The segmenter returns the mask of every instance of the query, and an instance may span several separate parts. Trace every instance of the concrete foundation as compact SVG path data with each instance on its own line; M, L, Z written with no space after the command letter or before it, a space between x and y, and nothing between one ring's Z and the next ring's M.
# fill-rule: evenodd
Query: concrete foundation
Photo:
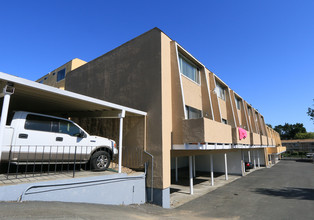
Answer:
M170 208L170 188L162 189L153 188L153 199L152 203L163 207L164 208ZM151 188L146 188L147 194L147 200L148 202L151 201Z
M98 176L49 181L36 182L24 184L10 185L4 185L0 187L0 201L54 201L65 202L88 203L118 205L141 204L145 203L145 174L143 173L129 177L127 174L118 174L102 176Z

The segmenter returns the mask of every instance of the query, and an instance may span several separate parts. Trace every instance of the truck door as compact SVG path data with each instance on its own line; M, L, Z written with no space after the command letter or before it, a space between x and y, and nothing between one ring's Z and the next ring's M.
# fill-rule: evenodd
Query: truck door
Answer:
M87 136L80 128L70 121L58 119L56 127L58 127L58 130L56 134L56 140L57 144L63 146L64 149L67 153L68 158L65 159L69 160L73 160L75 159L77 161L88 160L88 156L91 149L90 149Z
M27 114L26 119L19 119L20 121L19 126L14 135L15 142L12 151L12 159L23 161L46 161L50 158L52 153L55 151L54 146L56 135L52 130L52 119L48 117L32 114Z

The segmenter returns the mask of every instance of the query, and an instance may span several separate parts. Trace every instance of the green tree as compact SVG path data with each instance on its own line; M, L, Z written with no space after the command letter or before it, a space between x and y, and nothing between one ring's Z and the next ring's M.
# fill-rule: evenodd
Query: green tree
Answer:
M300 123L292 124L286 123L283 125L278 125L274 127L274 130L278 132L282 140L296 139L295 138L296 134L301 133L306 133L306 129L303 124L304 123Z
M309 107L308 110L307 114L309 114L307 115L311 117L310 118L313 122L314 125L314 109L313 109ZM313 100L314 102L314 99Z
M295 139L314 139L314 132L310 132L306 133L298 133L295 135Z

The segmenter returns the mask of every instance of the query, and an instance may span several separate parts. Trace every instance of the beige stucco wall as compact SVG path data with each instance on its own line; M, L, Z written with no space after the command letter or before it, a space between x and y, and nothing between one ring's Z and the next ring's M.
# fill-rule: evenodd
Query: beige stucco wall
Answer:
M220 109L221 113L221 117L224 119L228 120L227 109L226 105L226 101L221 99L222 98L218 98Z
M232 129L230 125L226 125L222 123L209 119L205 118L201 118L197 119L193 119L185 120L183 122L183 139L184 143L202 143L206 142L211 143L218 143L231 144L232 142Z
M157 29L153 29L103 55L68 73L66 79L66 89L75 92L136 109L147 112L146 134L146 151L154 156L154 187L162 189L170 185L167 176L164 183L164 174L166 177L170 166L166 162L170 164L169 157L165 156L171 152L164 151L164 146L170 148L170 144L164 144L163 141L168 142L171 137L168 133L167 137L163 135L163 124L162 115L165 110L162 105L167 106L168 101L163 101L162 96L169 88L162 89L162 83L167 79L165 77L167 73L163 74L161 69L167 69L167 64L161 61L161 31ZM151 179L151 172L148 172L147 178ZM127 142L122 143L127 146Z
M243 126L243 122L242 119L243 121L242 114L241 110L237 110L239 109L235 110L237 111L237 115L238 115L239 122L238 126L242 127Z
M261 138L260 134L255 133L251 133L251 145L261 145Z
M194 82L182 74L181 75L182 83L184 96L185 104L185 105L190 106L197 109L202 110L202 96L201 85Z
M206 70L205 68L201 68L200 72L201 78L201 85L202 99L202 103L203 117L210 118L208 119L213 119L212 109L210 93L208 92L210 91L209 87L208 78L209 78L207 74L206 75Z
M212 105L214 116L214 120L217 122L221 122L221 117L219 103L217 94L214 91L216 85L215 84L214 74L208 71L209 77L208 76L209 81L210 93L211 97Z
M87 62L77 58L76 58L72 60L71 63L71 70L73 70L87 63Z
M171 39L163 33L161 33L161 80L162 88L161 86L162 98L162 119L161 117L162 123L162 164L163 162L162 170L163 180L162 182L163 186L161 187L165 188L169 187L171 183L171 158L170 154L171 150L171 145L172 123L172 96L170 95L172 90L171 79Z
M38 82L39 82L43 80L43 84L49 85L55 87L62 89L66 88L65 87L65 79L61 80L57 82L57 72L65 68L65 75L71 71L85 64L87 62L76 58L72 60L54 70L37 80L35 81Z
M268 140L267 136L263 135L261 135L262 145L268 145Z
M234 128L232 129L233 135L233 143L236 144L241 144L250 145L251 143L251 133L247 131L247 137L245 139L241 139L240 141L238 128Z
M171 49L171 86L172 108L172 128L173 126L172 135L172 144L182 144L183 142L182 126L182 122L185 118L184 111L184 102L182 94L183 92L181 86L181 75L179 72L179 66L177 58L177 51L176 44L173 40L170 45L171 46L170 51Z

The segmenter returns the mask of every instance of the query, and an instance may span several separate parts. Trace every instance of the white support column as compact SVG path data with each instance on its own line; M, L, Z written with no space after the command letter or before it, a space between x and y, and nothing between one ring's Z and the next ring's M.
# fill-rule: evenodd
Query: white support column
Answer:
M257 151L253 150L253 157L254 169L256 169L256 152Z
M250 149L248 152L248 162L252 162L251 161Z
M224 153L224 157L225 167L225 180L228 180L228 174L227 161L227 155L228 154Z
M3 92L0 95L0 97L4 97L3 100L3 102L0 125L0 160L1 162L2 151L2 147L4 136L5 127L6 125L8 112L10 100L10 94L11 96L14 92L14 88L9 92L7 92L8 85L3 88Z
M196 177L196 173L195 162L195 154L193 157L193 177L195 178Z
M190 184L190 194L193 195L193 172L192 168L193 164L192 159L193 161L192 156L189 156L189 170Z
M119 159L118 172L121 173L122 167L122 149L123 133L123 120L125 116L125 110L122 110L121 114L119 114L120 119L119 134Z
M245 163L244 158L244 153L242 149L241 152L241 168L242 176L246 175L245 174L245 166L244 161Z
M178 157L175 157L175 181L178 182Z
M260 158L259 151L257 151L257 155L258 159L257 157L258 163L258 168L260 168Z
M210 154L210 164L211 178L211 186L214 186L214 179L213 164L213 156L214 155Z

